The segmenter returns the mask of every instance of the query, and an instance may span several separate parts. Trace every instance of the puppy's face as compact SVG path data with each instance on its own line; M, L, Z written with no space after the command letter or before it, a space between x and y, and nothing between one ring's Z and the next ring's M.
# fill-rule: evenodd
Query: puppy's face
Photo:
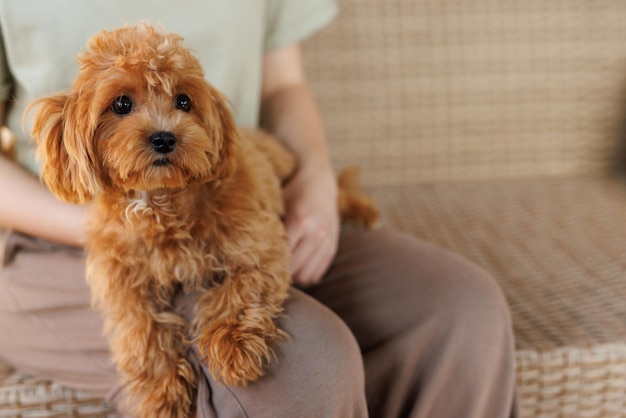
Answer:
M232 166L232 149L236 134L234 125L223 96L206 82L198 60L184 47L179 36L161 33L149 26L143 25L102 32L94 37L80 58L80 72L70 92L38 100L32 134L38 143L38 153L43 163L42 178L60 198L74 202L85 202L94 195L111 188L125 190L151 190L161 188L182 188L194 183L216 180L227 176Z

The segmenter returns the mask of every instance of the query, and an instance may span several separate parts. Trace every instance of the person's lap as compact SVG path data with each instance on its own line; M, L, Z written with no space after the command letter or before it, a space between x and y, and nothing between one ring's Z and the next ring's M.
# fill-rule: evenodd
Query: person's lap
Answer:
M306 290L310 297L293 288L281 325L292 337L276 347L276 359L265 377L243 389L233 389L215 383L205 370L200 375L199 408L203 416L241 416L243 411L252 411L257 416L309 416L365 416L363 369L366 376L369 407L374 415L389 416L416 413L420 397L435 405L425 385L432 379L434 389L443 390L451 377L488 369L492 379L501 379L500 406L476 405L476 409L504 410L512 401L512 347L504 347L497 354L503 358L490 359L478 351L491 348L481 346L480 339L488 346L495 343L512 344L507 310L500 292L489 276L466 261L423 242L385 230L371 232L345 228L342 235L338 256L321 284ZM117 378L100 331L100 317L89 309L88 289L82 278L84 265L82 255L60 248L46 250L25 239L26 249L17 251L0 275L0 332L8 337L0 340L0 355L25 371L49 377L71 386L107 395L114 401L119 401L121 395L115 384ZM472 367L457 367L457 373L437 373L437 363L448 362L464 350L469 351ZM445 350L450 340L461 346L454 350ZM449 356L434 355L433 351L450 352Z
M11 234L6 250L4 267L0 266L0 355L19 370L49 378L64 384L99 393L104 393L111 388L111 380L116 378L110 359L106 342L102 336L100 315L90 309L89 291L84 279L84 255L79 251L54 245L18 234Z

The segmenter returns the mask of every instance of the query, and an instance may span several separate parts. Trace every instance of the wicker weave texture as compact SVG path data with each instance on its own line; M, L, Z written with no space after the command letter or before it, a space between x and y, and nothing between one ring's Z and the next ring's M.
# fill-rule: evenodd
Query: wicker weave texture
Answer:
M117 416L113 408L102 400L87 393L70 389L44 379L35 378L20 374L5 375L0 375L0 418L113 418Z
M584 347L566 347L547 351L527 350L517 352L518 387L521 404L522 417L605 418L611 417L616 418L626 416L626 342Z
M375 188L374 193L383 210L384 222L468 257L484 267L498 279L511 307L517 350L518 379L523 417L626 417L626 243L626 183L606 178L555 178L535 180L484 181L467 183Z
M342 14L331 26L305 44L305 58L309 79L324 116L332 154L337 165L357 164L364 168L364 181L370 185L398 185L431 181L550 175L575 175L602 172L615 145L615 138L623 119L626 85L626 2L619 0L588 1L584 0L450 0L428 1L402 0L341 0Z
M626 340L626 200L626 184L608 179L555 179L480 182L374 189L378 202L382 206L385 223L466 256L485 268L499 279L512 310L518 350L545 350L568 346L584 346Z

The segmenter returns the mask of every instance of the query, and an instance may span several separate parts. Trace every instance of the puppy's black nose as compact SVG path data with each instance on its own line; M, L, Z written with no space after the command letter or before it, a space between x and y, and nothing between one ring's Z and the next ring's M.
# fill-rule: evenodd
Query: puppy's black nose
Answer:
M176 138L173 133L164 131L154 133L149 139L152 146L155 151L162 154L166 154L172 152L176 145Z

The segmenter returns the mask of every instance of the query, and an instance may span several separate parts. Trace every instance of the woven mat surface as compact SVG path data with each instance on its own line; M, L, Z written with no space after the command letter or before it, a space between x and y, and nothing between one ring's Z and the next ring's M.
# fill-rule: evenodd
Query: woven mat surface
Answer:
M626 340L626 183L605 179L553 179L476 182L373 189L373 193L382 207L383 222L464 255L490 271L500 282L512 309L518 350L545 350L571 346L580 347Z

